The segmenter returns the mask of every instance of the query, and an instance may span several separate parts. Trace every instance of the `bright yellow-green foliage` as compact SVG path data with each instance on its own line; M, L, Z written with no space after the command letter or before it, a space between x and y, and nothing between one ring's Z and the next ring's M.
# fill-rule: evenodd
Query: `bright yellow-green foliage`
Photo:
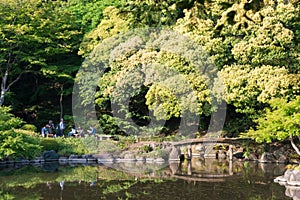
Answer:
M103 18L97 28L93 30L86 34L81 45L81 48L79 52L80 55L86 54L92 51L98 43L106 38L110 37L114 35L125 31L129 29L128 28L129 22L125 20L126 16L122 16L119 9L115 7L111 6L108 6L103 12Z
M229 112L234 114L227 119L234 121L235 113L242 113L243 118L237 119L243 122L244 130L250 127L252 120L264 112L264 108L269 107L271 98L281 98L287 100L293 100L299 94L300 68L300 54L299 50L300 38L300 6L298 1L266 1L262 0L256 1L239 0L235 1L226 0L202 1L169 1L131 1L118 8L108 6L104 12L105 16L97 28L89 33L81 45L82 53L86 56L99 42L100 44L93 53L98 52L102 55L108 55L102 52L113 52L107 56L102 56L100 60L109 63L109 69L98 82L99 91L97 91L95 101L103 114L102 124L108 121L111 126L113 120L110 116L109 104L111 96L115 91L115 86L124 85L126 81L117 81L123 78L132 83L144 75L133 72L140 70L139 66L157 64L165 66L163 72L147 70L146 74L156 78L169 70L174 70L180 73L193 89L197 98L197 104L184 104L180 102L190 102L192 97L180 98L175 94L183 94L184 90L179 87L174 91L171 86L176 82L171 79L161 81L162 85L154 84L146 84L151 82L146 80L144 89L139 92L140 101L146 105L145 110L151 110L158 119L170 119L174 117L181 117L184 110L192 111L202 115L210 115L213 109L211 105L213 100L211 96L215 91L208 87L202 75L198 75L189 59L181 55L177 51L169 52L162 50L156 51L157 44L169 45L167 39L157 38L156 44L142 50L144 43L136 37L130 38L122 44L118 44L119 37L109 40L103 40L121 33L128 32L132 29L143 27L166 28L187 36L201 46L210 56L214 62L225 87L226 101L230 105ZM185 44L178 44L178 49L183 48ZM192 55L192 48L185 50ZM83 97L93 93L82 93ZM132 76L127 76L128 71L132 72ZM132 118L132 113L127 116ZM228 124L238 124L230 122ZM148 18L152 15L153 19Z
M230 66L226 66L219 72L224 82L226 89L226 99L229 104L233 104L236 108L238 112L250 114L254 114L257 112L258 106L263 105L269 102L273 97L280 98L290 98L296 90L291 90L291 88L296 88L298 83L294 83L292 80L294 77L288 74L288 70L284 67L280 67L264 66L252 68L250 65L234 65Z
M149 105L149 109L154 111L154 115L159 119L168 119L173 116L178 117L180 117L181 109L180 109L178 100L174 94L171 90L167 89L162 85L153 84L150 88L145 97L147 98L146 104Z
M7 158L11 158L15 159L20 158L32 158L40 154L41 147L40 147L38 138L35 132L21 129L20 128L23 123L21 119L15 117L9 113L11 109L9 107L5 107L1 106L0 109L0 159Z
M184 10L185 14L184 18L178 19L175 29L180 32L188 35L200 43L213 57L219 69L226 65L233 63L238 64L248 64L259 67L263 65L284 66L290 71L299 71L299 31L299 5L296 0L287 2L283 1L231 1L223 0L225 1L204 1L204 3L195 3L195 6L190 9Z
M213 100L212 93L207 84L208 80L208 76L215 78L217 70L210 66L212 63L203 52L200 46L186 37L181 38L173 32L168 31L154 32L150 35L144 34L141 28L140 35L130 38L130 33L106 39L96 47L89 58L86 62L87 64L92 63L93 66L97 66L100 71L107 71L100 77L95 77L98 82L99 89L96 94L96 102L101 109L106 109L110 99L113 98L117 100L131 96L136 96L137 100L130 100L137 103L132 110L140 110L144 113L129 113L123 114L128 118L135 117L141 119L147 118L147 110L153 111L153 115L159 120L168 120L174 117L182 117L185 112L208 115L213 111L211 105ZM78 79L81 83L82 91L81 95L87 96L92 93L92 87L86 87L95 73L91 72L83 72L79 74ZM117 112L123 112L127 109L126 105L120 107ZM175 41L169 40L170 37L179 40ZM128 37L128 40L123 41L120 39ZM207 68L206 75L202 72ZM116 43L120 38L119 45ZM170 49L164 48L169 46ZM88 67L84 64L83 67ZM102 116L107 118L107 115ZM99 63L105 63L100 65Z
M282 141L287 139L291 139L292 137L300 135L300 97L298 96L295 100L288 102L282 99L273 99L271 102L271 108L267 110L265 115L257 120L258 125L256 129L252 129L242 135L245 137L249 137L253 138L258 143L265 142L269 143L273 141Z
M36 78L36 92L31 97L33 104L45 104L34 100L44 95L45 88L58 91L50 97L51 103L56 102L57 95L70 95L74 76L82 57L89 57L94 64L103 61L105 73L97 83L97 92L91 91L89 83L98 78L96 72L88 75L78 74L78 78L82 83L82 105L86 105L95 99L99 113L101 125L108 124L107 133L115 132L114 122L110 106L112 94L116 94L115 85L125 83L117 80L124 78L138 86L136 79L140 79L144 75L135 73L142 66L157 64L165 67L166 71L177 71L194 92L195 99L190 96L183 97L185 87L174 87L179 79L174 78L160 82L166 85L151 84L159 76L149 69L146 73L153 74L153 80L146 80L142 88L134 94L130 105L133 112L125 116L130 117L135 116L140 119L146 119L148 111L152 111L158 119L171 119L175 117L181 117L183 112L188 111L207 116L214 110L211 97L214 92L204 77L194 69L201 63L193 63L191 59L200 60L204 57L200 52L193 52L194 48L182 42L177 42L176 47L171 53L167 48L173 42L166 37L172 38L176 44L177 38L167 34L151 38L154 43L148 46L143 38L133 37L140 33L129 33L134 29L149 27L174 31L188 37L202 47L214 62L224 80L229 120L246 122L245 129L249 128L252 119L263 113L264 108L269 107L271 99L275 97L291 101L299 94L300 50L300 6L298 0L257 0L253 1L239 0L205 0L201 1L181 0L168 0L164 1L150 0L123 1L93 0L46 1L42 0L1 0L0 5L0 71L4 87L1 92L9 92L11 101L25 97L28 93L9 87L21 75L31 78L28 74ZM184 50L189 57L178 54L179 50ZM29 105L33 110L40 105ZM49 85L40 84L41 79ZM122 32L123 38L116 36ZM13 109L21 109L17 104ZM186 104L181 102L193 102L197 103ZM7 80L3 77L7 71ZM134 73L127 77L129 71ZM19 98L13 98L15 93Z

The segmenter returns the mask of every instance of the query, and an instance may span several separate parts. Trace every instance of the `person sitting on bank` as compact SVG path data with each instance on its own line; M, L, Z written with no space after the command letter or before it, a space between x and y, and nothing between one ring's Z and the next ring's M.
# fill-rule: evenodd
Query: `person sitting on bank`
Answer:
M78 137L84 137L84 132L81 126L79 126L77 130Z
M68 133L68 137L70 137L76 134L76 129L74 125L72 125L71 131Z
M41 135L42 137L46 137L47 134L48 136L49 131L47 127L47 125L46 125L42 127L41 131Z
M42 137L53 137L53 134L50 133L50 125L48 124L46 124L42 129L41 131Z
M48 122L49 126L49 133L53 135L54 137L55 135L55 126L53 122L53 120L49 120L49 124Z
M96 129L92 126L91 125L89 130L87 130L87 131L89 135L95 135L96 133Z

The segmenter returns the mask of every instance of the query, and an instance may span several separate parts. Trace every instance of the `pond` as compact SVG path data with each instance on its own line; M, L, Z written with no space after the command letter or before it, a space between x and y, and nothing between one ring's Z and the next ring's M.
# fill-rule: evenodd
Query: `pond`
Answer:
M261 164L253 162L246 162L211 159L194 159L191 161L185 161L182 163L174 163L170 164L164 163L159 164L149 163L108 163L104 165L88 165L84 166L80 165L70 164L62 166L57 163L47 163L43 165L9 166L0 166L0 199L26 199L30 200L39 199L59 200L92 199L162 199L166 200L183 199L223 200L242 199L256 200L277 199L283 200L292 198L285 195L286 191L285 187L273 182L274 178L284 173L285 169L285 165L273 164Z

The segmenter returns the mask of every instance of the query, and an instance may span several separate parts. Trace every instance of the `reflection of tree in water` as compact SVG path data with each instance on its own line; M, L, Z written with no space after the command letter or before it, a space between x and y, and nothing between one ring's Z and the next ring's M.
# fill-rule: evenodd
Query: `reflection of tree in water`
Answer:
M75 197L79 199L98 199L101 197L109 199L124 198L131 198L136 199L145 198L149 198L149 195L158 195L153 193L154 189L160 190L166 186L166 191L170 188L166 185L175 185L184 182L190 183L194 182L194 184L185 184L182 189L183 192L186 189L195 190L196 182L203 182L200 184L218 184L218 182L213 182L200 176L201 173L229 174L227 169L225 169L223 163L215 159L211 162L202 162L200 161L191 163L185 162L180 165L178 164L170 165L171 168L161 169L152 173L140 173L134 172L131 174L123 171L119 171L114 168L109 168L105 166L97 166L59 167L56 172L46 172L40 167L27 166L20 169L4 172L0 172L0 185L3 191L0 192L0 199L8 199L11 197L17 199L50 199L74 199ZM240 187L238 183L234 181L237 176L239 180L247 182L248 187L256 187L254 183L263 181L266 176L263 172L271 173L271 171L280 173L280 169L272 167L266 171L266 166L261 166L256 163L256 166L234 163L233 168L234 175L227 179L225 176L222 184L231 184L234 189L236 184ZM265 182L267 184L261 185L267 187L271 183ZM212 179L217 180L218 178L212 176ZM205 172L206 168L211 171ZM247 190L244 185L243 190ZM247 166L250 169L246 170ZM251 191L250 193L246 195L251 195Z

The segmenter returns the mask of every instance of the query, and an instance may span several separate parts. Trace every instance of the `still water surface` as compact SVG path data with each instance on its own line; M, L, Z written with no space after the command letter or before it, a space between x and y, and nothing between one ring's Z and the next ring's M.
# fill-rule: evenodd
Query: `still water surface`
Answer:
M134 163L124 163L88 166L81 166L71 165L61 166L56 163L47 164L42 166L34 166L30 165L21 167L16 170L16 167L0 166L0 199L21 199L72 200L81 199L85 200L104 199L161 199L165 200L184 199L190 200L194 199L211 200L260 200L273 199L283 200L292 198L285 195L286 191L285 187L273 182L274 178L284 173L285 169L285 165L267 164L259 164L251 162L229 162L225 160L220 161L215 159L197 160L195 159L190 162L185 161L183 164L174 164Z

